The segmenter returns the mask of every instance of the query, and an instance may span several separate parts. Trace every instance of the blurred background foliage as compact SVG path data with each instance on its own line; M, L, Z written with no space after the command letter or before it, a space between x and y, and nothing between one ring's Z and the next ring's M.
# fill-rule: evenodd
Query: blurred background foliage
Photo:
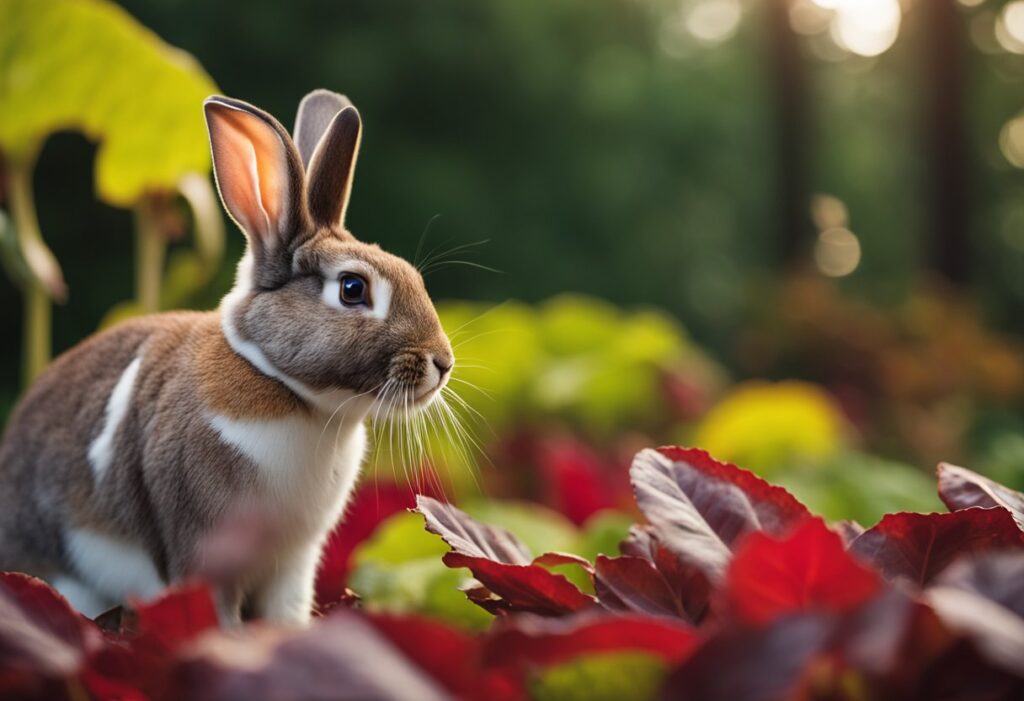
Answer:
M1016 488L1024 487L1024 357L1020 324L1024 298L1024 1L982 0L376 0L214 3L197 0L124 0L126 13L202 64L163 47L225 93L257 103L291 125L299 98L315 86L344 91L360 108L367 128L348 223L357 235L412 259L417 248L443 256L426 281L457 347L459 411L472 441L453 441L454 426L436 428L422 485L448 492L529 540L536 525L545 549L597 552L617 542L632 506L625 469L638 447L670 442L698 445L780 482L829 518L871 522L886 511L938 508L929 474L938 460L961 461ZM54 351L63 351L104 323L141 311L139 244L129 233L152 221L168 249L154 306L212 308L229 287L243 238L230 227L222 264L216 246L184 235L201 224L194 192L166 186L145 205L104 196L102 166L95 166L100 131L64 120L41 146L33 175L40 228L62 266L70 297L53 314ZM398 516L355 554L355 583L368 600L444 612L473 626L475 610L451 598L451 571L438 566L437 547L408 516ZM76 93L73 105L86 108L124 79L142 107L118 112L113 133L135 128L158 138L170 125L144 106L169 86L122 57L124 65ZM0 416L20 392L22 308L13 282L1 279ZM371 460L379 481L416 466L396 448ZM1 30L0 68L9 82L22 33ZM16 150L5 144L3 207L9 214ZM186 131L202 128L198 97L178 118ZM74 50L86 57L101 34L85 32ZM0 119L7 130L21 118L0 98ZM62 101L75 85L60 81L37 89L58 91ZM166 150L139 148L137 158L167 159ZM9 216L0 223L4 245L14 240Z

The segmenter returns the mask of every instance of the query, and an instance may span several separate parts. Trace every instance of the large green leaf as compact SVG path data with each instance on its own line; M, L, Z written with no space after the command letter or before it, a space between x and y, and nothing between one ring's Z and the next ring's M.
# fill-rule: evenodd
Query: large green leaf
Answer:
M173 189L186 173L206 173L211 163L201 109L203 99L217 90L212 80L188 54L169 46L112 3L101 0L5 0L0 3L0 103L4 106L0 125L0 148L13 160L30 159L49 134L62 129L77 129L100 143L96 163L96 185L99 197L111 204L128 207L148 191Z

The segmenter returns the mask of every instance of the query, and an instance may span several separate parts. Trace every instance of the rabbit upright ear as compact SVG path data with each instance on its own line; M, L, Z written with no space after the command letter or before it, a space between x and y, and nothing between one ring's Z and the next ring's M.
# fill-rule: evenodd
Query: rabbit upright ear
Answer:
M249 238L259 265L283 257L272 255L286 249L294 237L306 229L303 174L300 158L287 132L272 116L244 102L218 96L206 99L204 109L210 138L216 182L225 207Z
M344 218L351 190L352 179L361 137L361 123L359 112L350 104L334 116L316 147L310 159L306 184L309 215L317 225L332 227L344 226Z
M306 95L299 104L295 125L293 139L299 151L304 167L308 169L314 150L333 119L342 109L352 105L346 96L324 89L317 89Z

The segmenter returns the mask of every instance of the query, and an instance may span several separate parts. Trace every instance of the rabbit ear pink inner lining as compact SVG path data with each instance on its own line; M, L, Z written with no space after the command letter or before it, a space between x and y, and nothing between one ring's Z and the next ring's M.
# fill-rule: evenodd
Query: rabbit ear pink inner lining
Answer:
M217 183L226 206L241 227L251 236L258 237L264 245L270 247L274 245L282 224L281 218L286 209L286 201L289 196L284 147L279 136L258 117L228 106L212 105L210 110L211 140Z

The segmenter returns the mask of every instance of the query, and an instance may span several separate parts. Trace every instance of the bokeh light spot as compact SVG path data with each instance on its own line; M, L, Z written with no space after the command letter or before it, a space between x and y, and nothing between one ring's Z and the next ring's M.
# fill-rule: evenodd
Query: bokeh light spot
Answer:
M1017 0L1005 5L996 23L995 30L996 39L1003 48L1013 53L1024 54L1024 0Z
M724 42L735 34L742 16L742 7L739 0L703 0L694 6L687 16L686 23L687 30L701 43L712 45Z
M831 28L831 34L836 43L851 52L868 58L882 54L894 44L899 32L902 15L902 11L898 0L841 0L836 6Z
M823 231L819 236L814 251L815 262L820 272L829 277L841 277L851 274L858 266L861 259L861 248L857 236L847 229L838 227Z

